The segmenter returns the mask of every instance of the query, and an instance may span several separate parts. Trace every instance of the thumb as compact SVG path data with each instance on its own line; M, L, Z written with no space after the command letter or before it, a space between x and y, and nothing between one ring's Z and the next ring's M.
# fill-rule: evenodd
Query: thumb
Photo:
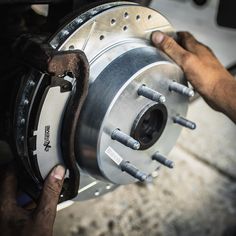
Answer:
M39 203L34 213L34 217L36 225L49 230L52 230L56 214L56 210L58 201L61 191L63 184L65 172L65 168L63 166L59 165L55 167L46 179L44 185Z
M187 51L183 48L171 37L159 31L157 31L152 34L151 38L154 45L165 53L179 65L179 66L184 67L184 63L191 53Z

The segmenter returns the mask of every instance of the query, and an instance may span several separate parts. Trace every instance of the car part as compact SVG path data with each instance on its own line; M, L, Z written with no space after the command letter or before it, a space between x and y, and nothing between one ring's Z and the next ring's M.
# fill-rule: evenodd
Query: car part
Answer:
M60 202L70 199L77 200L85 200L99 196L113 190L120 185L149 180L152 172L158 170L161 164L173 169L173 162L166 158L178 137L182 126L194 129L197 125L185 119L189 98L193 96L193 92L188 86L181 69L166 55L150 44L150 36L153 31L160 30L174 37L174 30L168 21L159 13L151 9L132 2L108 2L85 10L74 16L48 41L40 41L40 37L20 37L15 46L21 59L30 65L31 70L22 77L21 84L17 97L14 115L14 143L18 157L18 162L24 174L24 187L32 196L36 197L42 185L43 180L54 166L60 163L65 164L68 168Z

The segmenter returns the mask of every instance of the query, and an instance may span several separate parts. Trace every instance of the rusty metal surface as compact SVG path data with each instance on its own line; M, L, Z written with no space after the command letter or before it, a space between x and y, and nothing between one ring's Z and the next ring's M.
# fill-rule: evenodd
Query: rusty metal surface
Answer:
M45 85L43 90L47 90L51 87L60 86L62 92L72 90L72 93L65 114L62 134L65 140L62 144L63 154L66 158L64 158L65 163L69 171L69 175L66 179L63 187L63 191L61 196L60 201L64 201L72 198L77 195L80 181L79 172L76 166L76 161L74 153L74 145L75 127L79 117L81 108L87 94L88 87L89 65L86 56L82 51L78 50L59 52L51 48L49 44L43 42L43 38L35 38L28 35L20 38L14 48L19 52L17 58L34 70L39 71L42 76L42 80L49 80ZM26 172L30 173L30 168L39 175L37 179L41 182L42 178L39 172L36 171L37 167L37 163L32 163L32 159L30 156L26 158L22 156L29 155L28 151L28 144L27 140L28 135L25 135L24 144L22 147L25 149L17 154L26 161L24 166L27 170ZM19 90L18 97L16 104L16 113L15 119L16 125L16 130L20 130L18 122L19 118L19 114L24 115L24 117L31 117L31 112L30 110L25 114L17 110L21 109L21 106L17 104L22 104L22 98L25 98L25 88L27 88L28 81L25 81L26 84ZM68 75L73 78L75 82L73 84L65 79L63 78ZM22 139L22 135L16 134L16 139L18 140ZM43 101L43 97L37 98ZM31 101L33 105L35 101ZM34 91L35 94L38 91Z
M62 140L62 146L63 156L67 158L64 159L70 171L71 177L70 181L70 185L73 186L73 191L69 191L68 200L74 197L78 194L79 184L79 171L76 164L75 149L75 135L77 123L79 119L80 113L88 91L89 69L89 65L85 55L81 52L77 52L76 59L79 54L79 60L77 60L72 56L72 61L68 60L68 68L71 67L71 71L74 73L76 80L76 87L73 91L68 105L65 114L63 127L62 134L63 139Z

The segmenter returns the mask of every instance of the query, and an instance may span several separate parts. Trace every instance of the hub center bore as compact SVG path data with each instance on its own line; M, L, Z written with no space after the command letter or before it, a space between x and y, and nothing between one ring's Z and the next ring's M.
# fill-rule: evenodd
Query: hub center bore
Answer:
M144 107L144 108L139 114L135 120L132 128L131 135L135 140L139 141L140 145L140 149L138 150L145 150L152 146L159 138L164 130L164 129L166 125L168 115L167 112L165 105L161 104L150 104Z

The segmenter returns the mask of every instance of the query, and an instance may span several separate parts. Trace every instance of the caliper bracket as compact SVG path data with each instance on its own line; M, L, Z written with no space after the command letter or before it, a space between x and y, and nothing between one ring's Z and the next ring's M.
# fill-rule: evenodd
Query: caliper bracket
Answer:
M74 152L74 145L76 125L79 118L80 112L88 91L89 67L88 61L84 53L80 50L58 51L54 50L50 45L37 37L37 39L29 35L24 35L18 39L14 47L20 60L31 68L45 75L50 82L46 88L51 87L60 86L61 92L71 90L71 94L68 103L63 120L62 131L63 142L61 142L63 159L67 168L68 168L69 176L65 180L62 193L59 202L74 198L78 193L80 180L80 176ZM19 115L24 113L18 109L22 103L22 98L25 98L25 86L21 86L16 103L15 122L14 122L16 130L16 144L19 148L19 139L22 141L22 136L18 131L23 129L19 129ZM28 162L32 162L29 156L27 158L23 157L28 154L28 142L27 138L23 146L25 150L21 152L17 148L17 153L21 160L28 160ZM62 79L67 75L75 79L75 83L72 85L69 81ZM41 184L38 183L39 190L42 185L42 177L40 176L36 176L37 182L41 182ZM27 169L36 164L29 163L23 166ZM33 171L26 170L26 172L35 172L40 175L39 171ZM30 110L28 113L26 117L30 117ZM27 123L25 129L29 128ZM32 196L33 198L37 198L39 196ZM27 129L25 133L28 133Z

